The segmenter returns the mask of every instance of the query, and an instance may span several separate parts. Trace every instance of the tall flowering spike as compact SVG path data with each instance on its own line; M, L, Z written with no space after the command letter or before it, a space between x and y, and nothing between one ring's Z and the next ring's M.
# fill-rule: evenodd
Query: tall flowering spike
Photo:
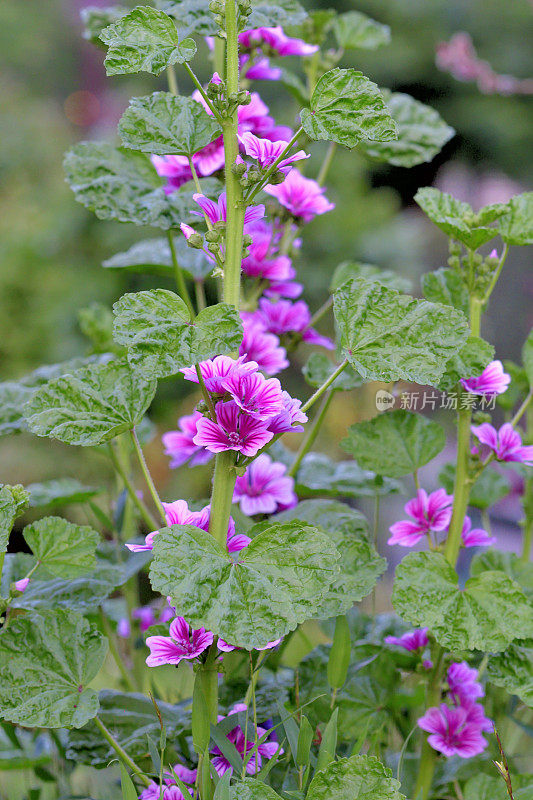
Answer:
M166 454L170 457L170 468L178 468L188 461L191 466L201 465L206 463L212 458L212 454L204 448L199 447L193 443L193 438L197 431L197 425L198 421L202 416L197 410L193 414L180 417L178 421L178 430L164 433L162 439Z
M231 395L233 399L242 410L256 419L264 420L280 412L283 406L283 399L281 386L279 380L272 378L266 379L260 372L246 375L232 375L225 380L224 387Z
M406 650L412 652L425 648L428 644L428 628L421 628L406 633L399 637L393 636L386 636L384 640L387 644L401 647Z
M244 336L239 349L239 355L254 364L266 375L276 375L290 365L286 355L286 350L281 345L278 337L265 331L262 326L243 320Z
M413 519L399 521L390 527L391 536L388 540L389 545L400 545L410 547L418 543L423 537L432 532L439 532L447 529L451 521L453 496L447 494L444 489L440 489L428 495L424 489L419 489L415 498L411 500L405 505L404 510Z
M462 758L470 758L480 754L487 746L487 742L482 734L483 730L487 730L485 723L489 723L492 729L492 723L484 717L481 707L449 706L443 703L438 707L430 708L423 717L418 720L418 726L429 733L428 741L431 746L448 757L456 755Z
M177 665L183 660L191 660L202 654L213 642L213 634L203 628L192 630L184 618L177 616L170 625L169 637L161 636L152 636L147 638L146 642L151 651L146 660L146 664L152 667L167 664Z
M479 528L472 528L472 523L470 517L466 516L463 524L462 533L462 542L464 547L490 546L496 542L496 538L491 536L486 530Z
M512 378L504 370L501 361L497 360L490 363L483 371L480 376L467 378L460 381L466 391L471 393L488 397L492 397L506 392Z
M277 434L287 432L300 432L304 430L302 423L307 422L308 418L306 414L301 411L301 401L292 397L285 391L283 391L283 407L280 413L268 421L269 429L273 434Z
M245 131L239 138L240 142L243 147L246 154L258 162L263 169L269 168L287 150L287 142L282 140L280 141L274 141L267 139L263 139L258 137L250 131ZM292 163L311 157L301 149L292 155L288 155L277 165L277 169L286 175L290 171Z
M294 479L286 475L286 468L284 464L275 462L266 454L261 454L248 466L244 475L237 478L233 498L233 503L239 503L242 512L249 516L257 514L271 514L276 511L292 507L297 504L297 498L294 492Z
M298 170L292 169L283 183L276 185L269 185L265 187L264 191L277 199L279 203L287 209L291 215L302 222L310 222L315 216L323 214L333 209L335 205L324 196L324 191L314 179L305 178Z
M223 395L226 391L224 383L229 377L239 375L248 375L255 372L258 368L258 364L254 361L250 359L247 360L244 355L240 355L236 360L228 356L220 356L201 362L199 368L207 390L215 394ZM198 375L195 367L188 367L180 369L186 380L196 383L199 382Z
M203 417L198 424L198 431L193 441L198 445L204 446L212 452L217 453L231 450L239 452L248 457L252 457L273 438L273 434L268 427L268 422L256 419L242 412L240 408L234 400L226 403L220 402L215 406L216 416L216 422Z
M483 424L471 426L471 431L481 444L480 456L483 460L492 453L498 460L506 462L515 462L533 465L533 445L523 445L520 435L510 423L506 423L498 430L488 422ZM478 448L473 448L474 453L478 452Z

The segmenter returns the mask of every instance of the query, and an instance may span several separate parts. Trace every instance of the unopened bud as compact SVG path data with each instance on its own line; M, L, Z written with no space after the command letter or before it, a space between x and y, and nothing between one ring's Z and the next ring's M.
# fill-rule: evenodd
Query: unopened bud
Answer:
M211 253L216 254L219 250L219 244L216 242L209 242L207 248Z
M203 237L198 233L193 233L187 240L187 245L192 248L197 249L203 249Z
M249 234L245 234L243 237L243 245L244 247L248 247L252 245L253 240L252 236Z
M222 233L225 229L225 222L224 222L220 220L214 224L213 229Z
M218 242L220 238L220 234L218 231L214 230L210 230L206 232L205 237L206 241L210 243Z
M256 183L262 179L262 173L257 167L251 166L248 172L248 178L250 183Z
M214 14L225 14L225 7L224 3L220 2L220 0L212 0L209 4L209 10Z
M269 183L273 185L277 185L283 183L286 177L284 173L278 170L269 178Z
M238 105L248 105L251 101L251 95L248 91L244 90L240 91L236 93Z
M246 164L244 163L236 163L232 165L231 170L233 174L239 178L243 176L246 171Z

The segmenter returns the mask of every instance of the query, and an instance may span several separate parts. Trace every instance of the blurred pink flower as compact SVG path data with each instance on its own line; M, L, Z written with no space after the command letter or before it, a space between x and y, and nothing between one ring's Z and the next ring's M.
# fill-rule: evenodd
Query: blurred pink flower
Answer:
M233 503L239 503L242 513L251 516L255 514L271 514L278 510L286 509L295 505L297 500L294 490L294 479L285 475L287 469L283 463L274 462L268 454L260 454L247 468L244 476L237 477L233 498Z

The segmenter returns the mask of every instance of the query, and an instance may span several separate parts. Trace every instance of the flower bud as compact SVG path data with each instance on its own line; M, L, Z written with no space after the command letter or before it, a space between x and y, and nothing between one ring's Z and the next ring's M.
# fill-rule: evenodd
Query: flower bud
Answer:
M212 0L209 4L209 10L214 14L221 14L221 15L225 13L225 4L219 0Z
M278 170L272 174L269 179L269 183L273 185L277 185L283 183L286 177L284 173Z
M257 167L251 166L248 172L248 179L250 183L256 183L261 180L262 176L261 169L260 171Z
M210 252L214 254L218 253L218 252L220 248L219 244L216 242L209 242L207 248Z
M198 233L192 233L187 240L187 245L194 249L203 249L203 237Z
M243 176L246 171L246 164L244 163L234 163L231 168L231 170L234 175L239 178Z
M243 237L243 247L250 247L253 241L253 237L249 234L245 234Z
M251 101L251 95L248 91L244 90L240 90L242 91L237 92L236 96L237 96L239 105L248 105Z
M218 242L220 239L220 234L218 231L214 230L210 230L206 232L205 236L205 240L210 243Z

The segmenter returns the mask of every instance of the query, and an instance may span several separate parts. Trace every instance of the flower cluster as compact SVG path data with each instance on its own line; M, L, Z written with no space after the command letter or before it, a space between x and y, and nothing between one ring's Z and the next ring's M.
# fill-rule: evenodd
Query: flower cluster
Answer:
M477 669L470 668L466 662L450 664L447 674L447 698L451 704L442 703L437 707L429 708L425 715L418 720L418 726L429 733L428 741L431 746L448 757L455 755L464 758L470 758L483 752L488 744L482 733L493 731L493 722L484 715L483 707L476 701L484 695L484 689L478 681Z
M263 759L270 760L277 752L281 755L284 751L277 743L275 730L260 726L256 726L256 739L259 743L256 748L256 741L248 738L239 724L227 734L228 740L233 743L246 765L246 774L254 775L261 770ZM233 767L219 748L215 746L210 752L212 757L211 762L218 775L222 777L227 771L233 772ZM246 711L247 706L242 703L235 705L226 716L230 716ZM225 716L219 716L219 723Z

